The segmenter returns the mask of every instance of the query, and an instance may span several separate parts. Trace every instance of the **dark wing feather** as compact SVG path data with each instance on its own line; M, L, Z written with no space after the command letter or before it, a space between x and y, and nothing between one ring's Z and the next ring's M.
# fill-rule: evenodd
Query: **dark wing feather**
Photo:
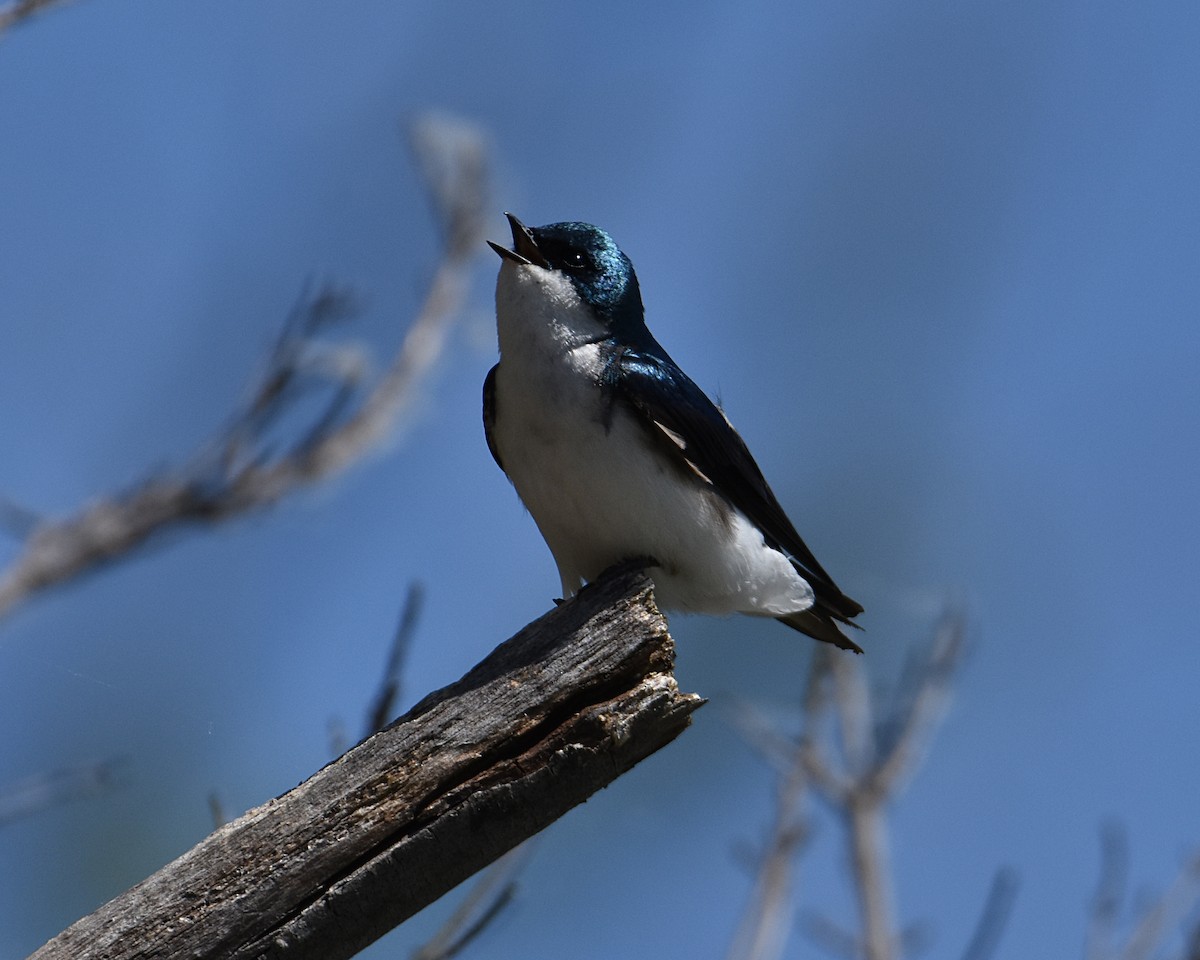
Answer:
M655 428L669 430L671 439L697 471L712 482L718 491L762 531L768 543L786 553L815 591L818 609L844 622L862 612L862 606L842 593L805 544L777 500L745 444L716 405L668 357L656 355L657 351L624 349L611 360L620 367L619 375L608 378L615 392L646 417Z
M494 365L487 375L483 387L483 420L487 445L495 461L503 472L504 467L494 439L493 432L496 415L496 401L495 378L498 365Z

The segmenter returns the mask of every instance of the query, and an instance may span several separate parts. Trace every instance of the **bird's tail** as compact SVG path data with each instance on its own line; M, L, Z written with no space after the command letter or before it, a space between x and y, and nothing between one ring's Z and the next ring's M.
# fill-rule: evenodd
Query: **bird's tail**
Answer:
M816 608L811 608L775 618L788 626L817 640L833 644L841 649L850 650L859 654L864 653L863 649L840 630L832 616ZM857 626L844 620L852 627Z

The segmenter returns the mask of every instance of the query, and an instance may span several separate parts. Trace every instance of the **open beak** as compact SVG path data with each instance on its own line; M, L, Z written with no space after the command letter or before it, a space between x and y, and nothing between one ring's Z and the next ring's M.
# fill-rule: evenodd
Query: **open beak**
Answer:
M523 265L535 265L547 269L551 266L541 253L531 232L517 217L510 213L506 213L513 234L513 249L508 249L490 240L486 241L501 257Z

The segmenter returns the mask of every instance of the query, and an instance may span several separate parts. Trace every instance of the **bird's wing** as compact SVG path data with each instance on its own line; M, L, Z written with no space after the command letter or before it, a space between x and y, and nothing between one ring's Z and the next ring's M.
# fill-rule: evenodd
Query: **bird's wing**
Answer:
M761 530L768 543L786 553L815 591L818 606L843 622L863 611L861 605L843 594L809 550L778 502L743 440L712 401L669 357L657 355L656 350L628 349L618 350L611 362L619 366L619 374L607 377L607 385L672 442L695 471L710 482L734 506Z
M494 429L496 413L496 396L495 379L498 365L494 365L485 378L483 389L483 421L487 445L495 461L503 472L504 467L494 439Z

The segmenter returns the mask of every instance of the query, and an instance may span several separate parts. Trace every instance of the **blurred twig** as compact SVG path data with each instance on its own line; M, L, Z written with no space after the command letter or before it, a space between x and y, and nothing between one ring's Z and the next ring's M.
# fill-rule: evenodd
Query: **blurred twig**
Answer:
M760 857L754 888L728 955L729 960L775 960L782 956L792 924L794 908L793 890L796 858L808 835L805 813L805 803L808 787L803 760L794 742L786 749L772 729L745 708L739 725L748 741L757 747L780 772L774 823L765 848Z
M907 950L897 922L886 812L923 760L930 741L944 713L951 682L962 655L964 624L962 616L950 613L942 619L921 659L910 668L898 705L879 721L861 664L832 650L816 650L804 706L805 722L799 752L812 785L842 820L848 841L853 886L858 900L862 939L851 952L868 960L897 960ZM998 928L983 921L974 941L988 949L999 934ZM824 940L846 947L844 936L833 936ZM987 922L1001 914L990 908L983 913ZM831 922L821 922L818 929L837 931Z
M853 933L836 924L826 915L813 911L807 911L802 918L803 929L810 939L832 956L848 960L858 960L860 953L859 938Z
M42 519L38 514L4 497L0 497L0 532L5 534L17 540L23 540L30 536Z
M1088 960L1107 960L1115 955L1114 944L1118 920L1127 882L1129 856L1127 835L1119 823L1111 821L1102 825L1100 831L1100 866L1096 892L1093 897L1085 941L1084 957Z
M1144 910L1119 956L1121 960L1149 960L1176 931L1185 918L1200 904L1200 854L1194 853L1180 869L1170 887Z
M901 706L891 715L877 738L877 758L871 772L871 791L882 794L900 793L926 755L929 742L943 718L951 690L951 683L964 649L965 618L960 614L952 612L944 615L923 658L910 667L914 675L912 681L904 685Z
M346 293L327 287L306 296L289 319L249 402L223 434L180 470L155 476L131 491L103 496L70 518L40 522L27 535L23 551L0 576L0 616L37 592L127 555L157 535L191 521L217 521L272 504L300 488L353 465L393 431L406 413L443 349L450 325L467 293L470 260L481 243L481 226L486 198L486 153L481 133L463 123L427 117L412 126L412 148L439 217L444 247L422 304L388 370L368 393L362 394L363 364L354 350L321 346L314 338L353 309ZM313 376L333 387L332 395L308 429L279 451L266 433L294 410L298 397L311 397Z
M66 0L12 0L14 1L0 7L0 34L52 6L61 5Z
M994 954L1012 910L1019 883L1015 871L1010 868L1001 868L995 875L974 933L962 956L963 960L989 960Z
M214 829L218 829L228 822L228 817L226 813L224 805L218 793L214 791L209 793L208 798L208 803L211 820Z
M32 815L54 806L110 790L117 782L126 762L122 759L109 759L103 761L62 768L33 775L0 790L0 826Z
M423 604L424 590L419 582L413 581L408 588L399 621L393 639L380 688L368 713L366 736L385 727L394 711L401 692L403 671Z
M1111 822L1102 826L1100 875L1092 904L1085 944L1085 960L1147 960L1160 954L1171 937L1180 932L1187 938L1183 926L1200 904L1200 853L1193 853L1180 869L1173 882L1163 893L1140 910L1139 915L1131 919L1131 928L1123 943L1118 941L1122 907L1126 894L1129 857L1127 834L1119 823ZM1197 936L1194 930L1182 956L1190 958L1195 951Z
M1196 920L1187 941L1187 945L1183 956L1183 960L1200 960L1200 920Z
M804 930L829 954L849 960L899 960L919 954L926 939L916 927L903 932L897 922L886 812L923 760L943 715L964 649L964 619L949 613L940 623L929 646L909 664L894 705L877 718L878 701L867 684L860 661L823 646L816 649L803 704L803 732L795 741L745 707L737 721L745 736L783 775L775 834L762 861L755 894L743 918L731 957L762 960L779 956L786 938L786 882L793 852L784 823L795 823L796 797L809 787L825 800L844 825L850 854L851 880L859 905L859 931L849 931L822 914L803 914ZM1084 951L1085 960L1150 960L1167 956L1200 960L1200 851L1189 856L1168 888L1124 921L1122 916L1128 882L1128 842L1122 826L1111 822L1102 829L1100 875L1091 905ZM973 934L962 953L963 960L992 960L1015 903L1018 879L1012 868L1001 868L995 875Z
M512 849L484 871L450 917L428 942L412 953L412 960L452 960L490 925L513 900L517 889L517 877L528 861L535 842L531 839Z
M792 917L790 886L796 852L807 833L802 807L809 788L824 798L844 823L849 846L853 885L859 902L860 936L849 933L824 916L806 917L805 927L829 952L857 960L894 960L917 951L916 939L898 928L885 812L923 760L931 738L942 717L963 648L964 618L947 614L939 624L928 647L910 667L897 704L880 720L860 662L826 646L816 650L803 700L803 725L800 737L789 737L743 705L737 722L747 740L772 762L781 775L773 836L761 860L756 885L729 956L741 960L773 960L782 954ZM1014 888L1011 874L1003 871L998 877L966 955L967 960L985 960L994 947L1008 913Z

